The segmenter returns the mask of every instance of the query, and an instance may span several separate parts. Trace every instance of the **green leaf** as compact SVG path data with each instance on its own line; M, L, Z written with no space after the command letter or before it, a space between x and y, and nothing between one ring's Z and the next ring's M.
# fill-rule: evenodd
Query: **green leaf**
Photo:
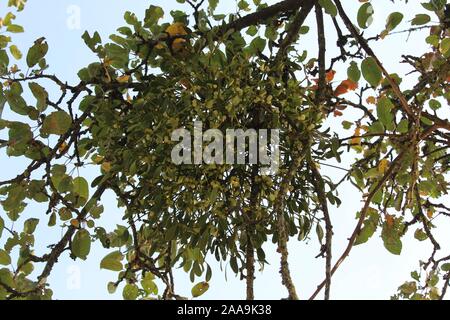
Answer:
M207 271L205 277L205 279L208 283L211 280L212 276L212 270L210 266L209 265L208 263L207 267ZM264 261L264 259L261 260Z
M330 15L334 17L337 15L337 9L334 3L330 0L319 0L319 3L322 8L324 8L325 12Z
M4 227L4 221L2 217L0 217L0 237L1 239Z
M124 300L136 300L139 294L139 290L137 286L133 284L128 284L124 287L122 295L123 295Z
M116 292L117 288L118 287L114 284L116 283L110 282L109 282L107 286L108 293L113 294Z
M9 265L11 263L11 259L8 253L5 250L1 250L0 248L0 265Z
M383 97L378 100L377 107L377 114L379 119L387 129L392 131L394 128L394 117L392 111L394 109L394 105L390 99L386 97Z
M239 269L236 257L235 258L234 256L230 258L230 266L233 271L233 272L237 274L239 270Z
M317 222L316 229L316 233L318 237L319 242L322 243L324 236L324 232L322 227L319 222L318 224Z
M414 234L415 239L419 240L420 241L424 241L428 239L428 235L421 229L417 229Z
M450 270L450 263L446 263L442 265L441 268L442 271L449 272Z
M436 35L431 35L429 36L425 39L426 43L427 43L435 47L438 47L439 45L439 37Z
M82 177L78 177L73 180L73 193L74 193L81 198L85 199L83 200L88 200L89 196L89 186L87 180Z
M47 92L43 87L36 83L30 81L29 86L29 87L33 95L37 100L37 104L36 107L40 112L45 111L45 110L47 106L48 93Z
M15 33L22 33L24 32L24 28L22 26L14 24L10 24L9 26L8 24L7 30L8 32Z
M261 38L262 37L257 37L251 42L250 47L255 50L255 54L257 52L263 52L265 48L266 44L266 40Z
M10 25L12 21L13 20L17 17L13 14L14 13L8 12L3 20L3 25L6 26ZM11 1L9 1L8 5L12 4L11 3Z
M352 61L347 71L348 78L354 82L356 83L360 80L361 76L361 71L360 71L356 62Z
M154 281L155 278L153 274L149 272L147 272L145 276L142 280L141 283L142 287L148 294L152 294L156 295L158 292L158 288Z
M102 259L100 266L101 269L104 269L114 271L120 271L124 268L121 262L123 258L123 256L120 251L116 251L109 254Z
M39 223L39 219L34 218L30 218L24 222L24 232L28 234L33 234L36 228Z
M305 25L301 27L300 26L299 33L299 34L303 35L308 33L310 29L310 27Z
M0 47L1 49L6 48L11 41L11 37L6 36L2 35L0 35Z
M404 294L408 296L416 292L417 291L417 287L416 282L406 282L401 286L399 287L399 291Z
M71 250L72 248L72 253L74 256L79 258L83 260L86 260L88 254L89 254L91 246L91 242L90 235L88 231L84 229L80 229L75 235L72 241Z
M12 111L18 114L23 115L28 115L29 109L31 109L27 106L26 102L19 93L16 93L11 90L6 92L5 91L5 95L8 103Z
M208 0L210 9L213 11L216 9L219 2L219 0Z
M412 25L423 25L431 21L431 17L427 14L417 14L413 20L411 22Z
M420 4L426 9L430 11L434 11L437 12L443 9L445 5L448 2L445 0L430 0L429 2Z
M201 282L194 286L191 291L193 298L198 297L204 294L209 288L209 284L206 282Z
M344 129L348 130L353 126L353 122L345 121L344 122L343 120L342 125Z
M11 45L10 48L9 48L12 55L16 60L20 60L22 58L22 54L21 52L16 45Z
M84 31L86 32L82 35L82 38L90 49L95 52L96 50L96 46L101 43L101 38L98 32L95 32L92 37L90 35L88 31Z
M373 7L370 2L366 3L365 3L359 8L357 16L357 20L359 27L365 29L369 27L373 21L373 17L374 11Z
M433 121L426 117L422 116L420 119L422 123L426 124L424 125L432 126L434 124Z
M38 41L29 49L27 56L27 64L29 68L33 67L45 56L48 51L48 45L46 42L42 42Z
M14 287L14 279L12 274L8 269L4 268L0 269L0 281L5 284L11 287Z
M111 43L109 43L105 45L105 51L109 59L111 59L111 65L116 68L126 68L128 64L129 60L129 51L126 49L121 47L121 46Z
M382 79L382 73L377 63L374 58L370 57L368 57L363 61L361 65L362 73L364 78L372 87L377 88L380 83Z
M256 26L252 25L253 26L248 27L247 31L245 32L249 35L253 37L254 36L258 33L258 28Z
M67 221L72 219L73 217L71 210L65 207L62 207L58 212L61 220L63 221Z
M405 119L404 119L402 120L401 120L397 127L397 131L400 133L407 133L409 130L409 121Z
M0 66L3 67L3 71L1 72L5 72L6 68L8 68L9 64L9 57L5 50L0 50Z
M63 111L57 111L52 113L46 117L43 123L42 130L43 133L48 134L62 135L65 134L72 124L72 120L69 114Z
M450 38L446 38L444 39L443 39L440 45L440 52L446 57L448 57L448 55L450 52Z
M385 28L386 28L386 31L389 32L393 30L402 22L403 18L404 17L402 13L397 12L393 12L388 16Z
M355 241L355 245L359 245L365 243L373 236L376 231L378 226L378 222L380 217L378 211L374 209L370 208L368 211L367 216L365 220L362 228Z
M437 110L441 108L442 107L441 103L438 100L432 99L429 101L429 105L432 110Z
M400 255L402 250L402 243L400 239L400 233L398 229L397 222L394 222L394 225L389 225L386 221L383 226L382 234L382 238L384 243L385 248L391 253L395 255Z
M160 19L164 17L164 12L162 8L158 6L150 5L149 9L146 10L144 22L146 27L151 27L156 24L157 24Z
M49 218L48 225L50 227L52 227L56 225L56 213L54 212L53 211Z
M240 0L238 3L238 8L241 10L245 10L246 12L249 8L249 4L248 2L244 0Z

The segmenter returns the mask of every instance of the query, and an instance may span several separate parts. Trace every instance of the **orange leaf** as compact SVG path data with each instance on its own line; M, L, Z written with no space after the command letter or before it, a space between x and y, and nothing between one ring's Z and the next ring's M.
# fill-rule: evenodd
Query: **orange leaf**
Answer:
M366 100L367 103L370 104L375 104L376 102L376 98L373 96L369 96Z
M333 80L336 73L336 71L332 70L330 70L330 71L326 73L326 80L328 83L332 81Z
M353 81L349 79L342 81L343 85L344 84L348 87L350 91L353 91L357 89L358 87L358 83Z
M348 79L343 81L342 81L340 85L336 88L334 93L336 97L337 96L342 95L347 93L347 92L356 90L358 87L358 83L352 81Z
M345 94L348 92L348 88L345 84L344 86L342 83L335 89L334 94L336 96L337 96Z
M72 219L70 222L70 223L73 227L78 228L80 227L80 223L78 219Z
M394 224L394 217L391 215L387 214L386 217L386 222L389 227L392 227Z
M330 70L330 71L326 73L326 77L325 79L327 83L331 82L333 80L336 73L336 71L332 70ZM317 84L319 83L319 79L315 78L311 80L313 81Z

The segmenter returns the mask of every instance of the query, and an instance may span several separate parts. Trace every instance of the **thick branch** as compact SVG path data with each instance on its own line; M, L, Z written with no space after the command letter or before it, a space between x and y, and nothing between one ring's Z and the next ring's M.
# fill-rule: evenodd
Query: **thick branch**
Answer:
M316 93L316 102L320 103L322 100L324 94L324 90L326 85L326 68L325 64L326 52L326 44L325 35L323 14L322 9L320 5L316 4L315 8L318 32L318 42L319 52L318 56L319 72L319 76L318 89Z
M316 1L305 1L300 11L296 15L288 30L286 35L281 44L279 50L277 54L276 61L278 61L285 57L288 48L295 40L298 36L300 29L302 26L308 15L312 9Z
M251 14L245 16L230 23L221 28L221 33L223 34L233 29L237 31L241 30L252 25L257 25L272 17L284 12L297 10L301 7L312 1L309 0L286 0L273 5L260 10Z
M290 300L298 300L298 296L290 274L290 271L288 261L288 251L287 246L288 238L285 219L284 215L285 201L286 194L288 193L289 187L305 157L305 152L293 157L293 160L287 172L282 181L276 200L274 207L274 210L277 215L278 227L278 250L281 255L281 266L280 270L283 285L287 288Z

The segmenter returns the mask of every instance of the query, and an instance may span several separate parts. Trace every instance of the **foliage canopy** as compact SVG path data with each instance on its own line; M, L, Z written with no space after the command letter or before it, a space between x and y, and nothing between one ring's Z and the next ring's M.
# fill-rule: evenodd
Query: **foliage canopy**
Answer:
M122 282L124 299L185 299L176 292L172 269L182 267L193 283L192 297L198 297L208 290L213 268L206 261L210 256L226 264L247 283L247 299L254 299L255 264L267 264L264 243L274 242L281 257L280 274L290 299L299 299L288 265L288 242L316 239L321 245L320 257L325 258L324 278L311 300L323 289L329 300L332 277L355 245L362 245L379 233L389 253L401 255L403 236L412 231L417 241L430 241L433 248L430 258L421 263L421 270L412 273L412 279L401 286L394 298L415 299L442 299L450 282L450 257L439 255L441 246L432 232L450 213L442 197L448 193L450 123L444 115L448 111L450 70L449 7L446 0L431 0L422 4L423 13L410 18L397 11L386 17L385 28L372 37L366 36L380 1L298 0L284 0L270 6L259 0L237 2L237 14L219 14L219 1L177 0L183 10L166 13L163 8L151 5L142 20L129 11L124 14L126 24L104 43L98 33L82 35L85 43L99 58L78 72L79 83L70 85L50 73L45 57L50 48L42 37L23 55L11 35L25 30L14 23L15 15L8 12L0 23L5 32L0 35L0 116L5 106L21 120L0 119L0 129L6 138L0 142L8 157L28 158L30 164L14 177L0 183L0 198L4 213L0 214L0 266L0 299L52 299L47 279L60 256L68 254L74 259L88 259L92 242L99 242L111 252L101 260L99 267L117 272L119 276L106 287L112 294ZM269 177L261 174L259 165L175 165L171 160L171 132L181 127L189 129L200 119L208 129L280 128L281 170ZM412 86L400 87L405 76L386 70L371 45L395 35L408 17L408 33L426 29L428 51L402 57L416 79ZM332 259L333 207L341 205L338 191L343 182L351 182L364 202L345 250ZM124 224L110 231L98 222L103 213L102 196L112 190L123 213ZM37 225L47 224L50 231L62 226L62 238L39 256L34 250ZM341 182L324 177L321 166L341 161L342 153L352 151L356 156ZM305 23L309 15L316 27L318 50L298 50L303 35L311 31ZM22 228L16 224L31 202L46 204L47 211L25 220ZM351 132L349 137L326 123L342 118L342 128ZM337 67L347 69L344 82L334 82ZM337 46L341 55L326 59L326 48ZM86 167L98 167L96 179L83 174ZM9 0L9 6L21 11L25 2ZM356 16L349 18L347 6L360 6ZM28 70L21 70L12 60L25 60ZM60 97L50 97L50 87L60 90ZM32 93L34 101L24 99L26 92ZM337 44L327 41L337 33ZM324 28L331 21L334 31Z

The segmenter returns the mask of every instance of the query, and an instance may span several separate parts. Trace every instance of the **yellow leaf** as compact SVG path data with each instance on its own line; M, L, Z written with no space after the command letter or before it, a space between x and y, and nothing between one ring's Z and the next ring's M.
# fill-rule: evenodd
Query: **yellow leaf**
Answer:
M381 160L378 166L378 170L380 173L384 173L386 172L389 165L389 161L386 159L382 159L384 160Z
M66 142L64 142L59 146L58 150L60 153L64 153L68 150L66 150L68 146Z
M101 166L101 169L105 172L107 173L111 171L111 163L109 162L103 162Z
M104 157L103 157L99 155L95 155L92 159L94 163L99 164L103 161Z
M367 103L372 104L376 104L376 98L373 96L369 96L366 100Z
M432 210L428 210L427 215L429 219L432 219L433 218L434 212Z
M176 22L168 27L166 30L167 33L172 37L178 36L182 36L187 35L187 32L184 24L180 22Z
M369 126L365 125L362 125L361 128L363 130L366 132L370 131L369 130Z
M129 75L125 75L118 77L117 80L119 83L127 83L129 81L130 77Z
M176 40L175 38L172 44L172 48L174 52L180 52L185 47L186 41L186 40L181 38L177 38Z
M360 136L361 132L361 127L357 127L354 134L354 138L351 140L351 144L354 145L359 145L361 144L361 140Z

